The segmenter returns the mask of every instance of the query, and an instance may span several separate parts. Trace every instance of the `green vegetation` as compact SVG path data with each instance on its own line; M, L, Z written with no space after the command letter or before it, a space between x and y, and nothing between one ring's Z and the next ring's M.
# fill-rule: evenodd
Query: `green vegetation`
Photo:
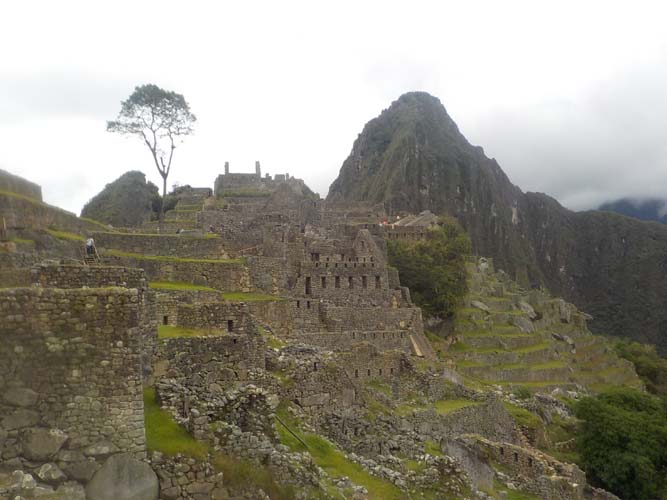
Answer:
M2 190L0 188L0 196L5 196L23 200L33 204L39 205L46 206L46 204L39 200L28 196L10 191Z
M470 406L474 406L479 404L478 402L466 400L442 400L434 403L434 407L437 413L441 415L445 415L453 412Z
M186 328L168 325L158 325L158 338L168 338L191 337L199 337L220 334L220 331L205 329L200 329Z
M436 456L442 456L443 454L440 448L439 444L434 441L430 440L426 440L424 444L424 452L431 455Z
M593 482L628 500L646 500L665 497L667 493L667 412L657 397L630 388L618 388L611 391L582 399L576 406L576 416L582 420L576 441L584 469Z
M248 302L261 301L282 301L287 299L282 297L271 295L258 293L244 292L223 292L222 295L223 300L234 301Z
M470 406L474 406L481 403L468 400L440 400L431 405L423 404L417 404L405 403L397 406L394 412L396 415L403 416L409 415L414 411L423 411L432 408L440 415L446 415L453 412Z
M128 171L112 182L106 185L104 189L87 203L83 208L81 213L82 217L89 217L117 227L125 227L138 226L149 220L153 212L153 205L159 201L158 187L146 179L144 173L137 171Z
M618 341L615 345L615 350L619 356L633 363L637 373L646 386L646 388L649 392L662 398L667 403L667 359L659 355L656 351L655 346L642 344L636 342L624 341Z
M190 290L201 291L207 291L216 292L217 290L213 288L201 285L196 285L188 283L182 282L150 282L149 284L150 288L162 290L169 290L186 291Z
M174 421L169 413L161 409L156 400L154 389L150 388L144 388L144 412L147 447L149 451L158 451L170 456L181 453L201 460L205 458L208 452L206 445L196 440L183 428Z
M58 239L69 241L83 241L86 239L82 235L74 233L59 230L55 229L46 229L46 232L52 236Z
M509 414L510 414L518 425L532 430L536 430L543 426L542 420L536 415L525 409L510 403L505 402L504 405Z
M242 258L234 259L205 259L185 258L166 256L160 256L146 255L128 252L112 249L105 252L107 255L124 258L132 258L142 260L151 260L165 262L171 262L175 263L179 262L192 263L202 263L225 264L244 264L246 260Z
M460 227L454 222L446 221L443 225L428 231L426 238L415 242L398 240L388 241L389 263L398 269L402 284L410 288L412 297L417 305L423 308L428 315L439 317L448 317L453 315L455 309L460 303L467 290L465 263L465 256L471 252L470 240Z
M390 482L371 475L360 466L346 458L344 454L337 450L333 444L319 435L303 432L299 428L299 422L291 416L286 405L281 403L277 410L277 414L281 421L288 425L290 430L299 436L301 442L278 421L276 425L281 442L295 452L309 452L316 464L333 477L349 477L352 482L367 488L371 499L387 500L404 498L404 494ZM305 442L306 448L301 441Z
M286 343L273 334L268 332L264 327L258 326L259 332L263 335L267 342L267 347L274 349L280 349L285 347Z

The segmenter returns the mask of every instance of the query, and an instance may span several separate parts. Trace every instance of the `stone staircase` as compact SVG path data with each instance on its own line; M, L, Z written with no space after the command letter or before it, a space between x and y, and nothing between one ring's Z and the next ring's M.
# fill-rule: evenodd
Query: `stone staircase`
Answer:
M469 380L485 385L523 386L533 390L569 389L582 386L594 391L618 384L637 386L641 384L631 364L617 357L604 338L592 335L586 326L587 315L561 299L553 298L543 291L525 291L501 272L495 272L489 258L467 263L470 291L463 308L457 312L454 330L455 341L448 352L456 364L457 370Z

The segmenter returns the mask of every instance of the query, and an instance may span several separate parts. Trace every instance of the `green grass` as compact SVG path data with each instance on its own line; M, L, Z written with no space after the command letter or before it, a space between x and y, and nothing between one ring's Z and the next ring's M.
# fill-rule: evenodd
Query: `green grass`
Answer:
M0 195L6 196L23 200L31 203L40 205L47 206L45 203L35 198L29 197L29 196L13 192L12 191L0 190Z
M193 337L200 337L220 334L221 331L217 332L213 330L203 329L184 328L182 327L167 325L158 325L158 339L172 338Z
M154 289L163 290L169 290L186 291L190 290L197 291L207 291L216 292L217 290L213 288L201 285L196 285L188 283L182 282L150 282L149 284L150 288Z
M245 264L245 259L241 258L235 259L206 259L184 258L165 256L155 256L126 252L114 249L105 251L107 255L124 258L132 258L140 260L147 260L177 263L201 263L224 264Z
M175 422L169 413L161 409L156 401L154 389L150 388L144 388L144 413L147 447L149 451L158 451L170 457L179 453L202 460L206 458L209 449L205 444L197 441L182 427Z
M9 240L17 244L29 245L33 246L37 243L34 240L17 237L13 237Z
M542 420L536 415L525 409L510 403L505 402L504 405L509 414L510 414L518 425L526 427L530 429L537 429L544 426Z
M86 239L82 235L65 231L58 230L54 229L46 229L46 232L57 239L69 241L83 241Z
M426 440L424 444L424 452L431 455L436 456L441 456L443 455L441 450L439 444L434 441L430 440Z
M370 499L387 500L406 498L404 493L388 481L373 476L356 463L349 460L330 442L319 435L301 432L299 428L299 423L288 413L286 405L282 404L277 408L277 413L281 420L306 443L307 449L282 425L277 421L276 426L281 442L287 446L294 452L308 452L319 467L325 470L330 476L338 478L346 476L355 484L363 486L368 490Z
M371 388L377 391L382 393L390 398L392 396L392 392L391 388L389 384L380 379L373 379L366 381L366 385Z
M263 335L267 342L267 346L270 348L279 350L286 346L286 343L280 339L275 335L270 333L264 328L262 326L258 326L259 332Z
M440 415L447 415L458 410L471 406L474 406L480 404L479 402L464 400L440 400L430 405L405 403L397 406L393 413L399 416L404 416L412 414L413 411L424 411L431 407Z
M248 292L222 292L222 300L235 301L247 302L264 301L281 301L288 300L283 297L265 294Z
M441 415L446 415L455 411L471 406L475 406L481 403L467 400L441 400L434 403L434 407L437 413Z

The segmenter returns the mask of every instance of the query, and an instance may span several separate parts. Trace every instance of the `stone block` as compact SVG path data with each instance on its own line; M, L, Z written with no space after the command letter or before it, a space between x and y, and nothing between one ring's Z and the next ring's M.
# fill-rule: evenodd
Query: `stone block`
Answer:
M159 485L157 476L149 465L134 458L129 454L117 454L108 458L102 468L96 472L86 488L87 498L98 500L158 500Z
M10 405L24 407L30 407L35 405L39 395L31 389L22 387L12 387L3 394L3 400Z
M67 440L68 436L63 432L58 429L32 428L22 432L21 437L21 442L24 456L31 460L41 461L50 459L56 454Z

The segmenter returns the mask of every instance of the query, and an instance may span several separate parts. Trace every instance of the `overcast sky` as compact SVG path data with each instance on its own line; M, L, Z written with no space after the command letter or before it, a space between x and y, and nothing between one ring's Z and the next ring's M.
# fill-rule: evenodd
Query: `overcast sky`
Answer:
M210 186L228 160L233 171L251 172L259 159L265 172L295 174L324 196L363 125L404 92L421 89L439 97L466 137L498 160L513 182L524 190L547 192L572 209L587 209L619 196L667 196L667 12L660 2L421 1L252 2L28 1L4 2L0 10L0 167L42 184L46 201L78 213L84 203L123 172L139 168L158 184L160 180L147 149L137 140L106 133L105 126L136 85L150 82L185 95L198 118L196 134L177 148L170 183Z

